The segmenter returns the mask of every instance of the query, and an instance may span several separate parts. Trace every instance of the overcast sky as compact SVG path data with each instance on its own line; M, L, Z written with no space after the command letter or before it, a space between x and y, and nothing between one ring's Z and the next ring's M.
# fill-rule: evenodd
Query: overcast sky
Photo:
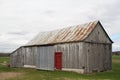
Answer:
M113 51L115 51L120 50L120 0L0 0L0 52L10 52L14 50L20 46L25 44L34 37L40 32L53 30L74 25L76 25L92 21L99 20L100 20L105 29L114 42L113 47Z

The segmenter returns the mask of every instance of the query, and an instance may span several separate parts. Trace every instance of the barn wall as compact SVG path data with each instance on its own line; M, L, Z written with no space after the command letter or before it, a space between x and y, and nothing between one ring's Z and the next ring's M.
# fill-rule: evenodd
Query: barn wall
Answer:
M34 47L22 47L20 48L14 52L10 55L10 61L11 67L24 67L26 65L35 66L36 64L36 53L37 55L36 48Z
M62 68L67 69L80 69L84 70L85 65L84 61L84 57L85 57L82 51L83 47L82 48L83 44L82 42L80 43L71 43L61 44L57 44L53 46L41 46L37 47L37 63L36 65L37 69L50 70L54 70L54 58L55 52L60 52L64 53L62 55Z
M55 52L62 52L63 53L62 58L62 68L75 69L83 69L84 67L84 55L82 50L83 48L82 49L83 43L82 42L80 43L75 43L61 44L55 45Z
M94 42L99 43L111 43L110 39L108 37L104 31L100 24L97 24L95 28L92 32L92 33L84 40L89 42L93 42L96 43Z
M24 53L24 65L36 66L36 59L37 51L37 47L25 47L24 50L26 50L22 53Z
M23 67L24 63L24 55L23 51L24 53L24 48L20 48L14 52L10 55L10 63L11 67Z
M48 70L54 70L54 47L52 46L40 46L42 47L37 47L37 64L36 65L37 69Z
M90 43L84 43L83 48L84 48L85 60L85 71L86 73L90 73L96 71L94 72L98 71L102 71L111 70L112 68L112 62L111 64L112 60L111 58L112 54L111 56L112 51L111 44L104 44Z

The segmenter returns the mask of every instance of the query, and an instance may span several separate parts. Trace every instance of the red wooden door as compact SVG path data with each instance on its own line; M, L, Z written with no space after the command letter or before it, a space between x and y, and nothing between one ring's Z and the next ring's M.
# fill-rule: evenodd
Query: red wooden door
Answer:
M62 52L55 52L55 68L59 70L63 69L62 68Z

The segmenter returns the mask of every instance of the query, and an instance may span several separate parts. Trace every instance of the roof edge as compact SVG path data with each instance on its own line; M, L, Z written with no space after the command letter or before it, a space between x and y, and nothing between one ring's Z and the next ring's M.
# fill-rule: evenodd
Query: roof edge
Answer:
M100 21L98 21L98 24L102 25L101 26L108 38L111 42L112 43L114 43L110 37L108 35L106 31Z
M104 28L103 27L100 21L98 20L96 20L96 25L95 26L86 38L84 38L83 41L86 39L87 39L97 26L99 23L101 27L110 41L112 43L114 43L108 35Z

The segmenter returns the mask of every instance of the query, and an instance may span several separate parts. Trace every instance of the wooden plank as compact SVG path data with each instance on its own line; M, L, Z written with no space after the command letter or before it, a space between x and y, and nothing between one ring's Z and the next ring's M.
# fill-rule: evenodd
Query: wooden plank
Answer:
M89 42L93 41L92 42L105 43L111 43L111 42L106 34L102 28L100 24L98 24L96 28L95 26L94 32L93 30L92 32L87 38L85 41L91 41Z

